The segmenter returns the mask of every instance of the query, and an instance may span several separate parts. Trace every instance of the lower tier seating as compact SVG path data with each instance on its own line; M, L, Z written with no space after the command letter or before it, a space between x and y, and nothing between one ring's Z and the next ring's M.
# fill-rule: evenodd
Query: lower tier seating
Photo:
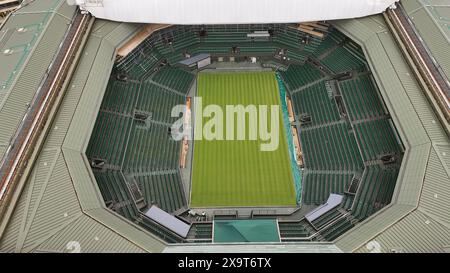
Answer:
M354 224L346 217L342 217L337 220L331 225L328 226L320 232L321 236L326 240L328 241L332 241L334 240L343 234L354 226Z
M315 172L305 171L303 178L303 203L310 205L320 205L325 203L331 193L339 194L343 194L352 180L353 174L341 174L325 172Z
M194 235L192 236L196 239L211 239L212 241L213 234L213 230L212 223L196 223L191 226L191 231Z
M300 130L300 139L301 139L304 156L305 168L313 170L357 170L362 169L362 163L355 139L355 138L348 125L343 123L306 130Z
M127 173L139 173L160 170L172 170L177 168L180 151L180 142L172 139L168 126L154 123L144 123L136 121L133 121L133 123L125 157L123 169Z
M150 206L155 205L167 212L173 212L186 205L186 201L185 203L183 188L181 179L180 175L177 171L176 173L166 174L154 174L152 175L135 177L135 178L147 204Z
M106 205L121 215L128 219L134 220L137 216L139 212L133 200L130 192L126 186L126 183L122 174L118 171L108 171L110 170L104 172L94 171L94 174Z
M395 187L398 174L398 166L393 168L384 168L378 165L370 166L365 169L359 188L354 200L355 204L352 213L357 219L362 220L366 218L390 203Z
M302 114L308 114L311 118L311 125L317 125L330 122L337 121L341 118L340 117L337 105L333 97L329 93L325 85L325 82L322 81L307 88L292 94L292 98L294 109L298 119Z
M149 231L153 234L159 237L168 243L179 243L183 242L183 238L182 238L175 234L171 231L164 227L156 223L150 219L143 215L140 215L135 221L141 226L145 229Z
M342 214L339 210L339 207L338 207L329 211L322 215L318 218L313 221L312 222L311 224L318 230L319 230L325 227L330 224L332 224L333 221L336 220L342 216Z
M280 237L285 239L288 238L302 238L310 236L310 231L303 225L301 223L295 222L289 223L291 222L278 222Z

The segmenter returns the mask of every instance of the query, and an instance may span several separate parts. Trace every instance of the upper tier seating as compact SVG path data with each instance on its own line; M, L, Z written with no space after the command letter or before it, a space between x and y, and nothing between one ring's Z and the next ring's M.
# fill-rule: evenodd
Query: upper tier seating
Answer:
M365 69L365 62L358 58L342 47L338 47L332 51L321 60L322 65L323 64L336 74L339 73L349 71L361 71Z
M118 113L125 114L130 114L132 113L139 90L139 83L129 82L124 82L116 80L111 79L108 85L101 105L101 109Z
M170 91L164 88L149 82L143 82L142 85L138 101L137 100L136 110L151 113L152 115L151 119L154 120L164 122L171 124L178 118L176 117L172 118L171 115L172 108L177 105L185 105L185 97L178 94Z
M128 56L123 59L115 66L115 70L120 73L125 73L129 77L136 80L140 80L145 74L150 73L153 69L163 57L159 51L149 43L145 41L140 45L132 52Z
M287 89L291 92L301 87L318 80L324 77L323 76L320 71L310 64L306 63L304 65L292 64L288 67L287 71L281 71L280 73L286 85Z
M354 79L339 82L339 86L347 107L348 107L350 117L352 121L378 117L384 115L384 110L376 89L369 75L365 76L361 76Z
M308 87L305 89L295 93L292 96L293 105L298 119L302 114L309 114L311 118L311 125L317 125L337 121L339 121L340 117L338 109L333 97L331 97L325 86L325 82L323 81Z
M328 53L328 52L344 42L346 38L343 34L339 32L334 30L335 31L331 31L329 35L324 39L313 53L313 55L317 58L321 57L324 54Z
M160 70L151 77L151 80L166 87L182 94L187 94L191 85L194 80L194 75L186 71L176 67L172 67L168 66L170 67L165 67Z

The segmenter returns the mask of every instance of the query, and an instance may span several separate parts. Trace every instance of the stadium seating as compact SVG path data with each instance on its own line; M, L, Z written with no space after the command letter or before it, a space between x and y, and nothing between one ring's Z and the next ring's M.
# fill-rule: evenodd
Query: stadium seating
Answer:
M243 43L239 44L239 49L241 54L254 54L259 56L262 55L268 55L273 56L276 50L277 50L277 46L275 44L268 42L246 42L248 43Z
M247 37L247 33L249 33L249 29L245 27L240 28L239 26L233 25L228 26L228 25L210 25L205 27L202 29L206 30L206 36L201 38L201 41L205 43L238 43L250 41L250 38Z
M373 121L360 123L355 125L356 134L357 138L362 150L364 160L367 161L376 159L381 155L401 152L400 146L394 134L394 130L390 124L389 119L382 119Z
M319 205L325 203L331 193L342 194L347 188L354 174L346 174L332 173L325 171L319 172L315 172L305 171L303 178L303 203L311 205Z
M207 53L213 55L229 55L231 52L231 46L230 44L222 43L201 43L196 46L190 49L189 52L193 55L203 53Z
M117 171L109 171L103 172L93 171L98 184L100 190L104 199L107 204L111 203L112 209L128 219L134 220L138 216L138 211L134 203L130 192L127 188L123 177L121 173Z
M285 72L281 71L280 73L283 79L288 90L291 92L301 87L318 80L324 77L323 76L320 71L310 64L307 63L303 65L291 64Z
M283 47L287 49L287 55L286 55L289 61L294 62L300 63L304 63L308 56L307 54L301 51L294 49L287 47L289 48Z
M139 99L136 106L136 110L151 113L152 115L151 119L171 124L178 118L172 118L171 115L172 108L177 105L185 105L185 97L173 92L171 92L157 85L147 82L142 83Z
M300 50L302 48L301 39L302 37L297 30L290 28L278 28L275 33L273 40L278 43L282 45Z
M179 31L175 31L173 32L174 36L172 47L175 52L181 52L186 49L200 42L200 40L197 34L194 30L194 29L186 27L177 27Z
M176 38L173 37L172 34L165 35L161 33L157 40L156 38L152 41L151 41L154 46L159 54L161 54L170 64L174 64L182 59L180 54L175 54L174 50L172 47L171 42L168 41L168 39L172 39L173 42Z
M285 239L287 238L291 238L295 237L300 238L307 237L310 235L310 231L301 223L295 222L279 222L278 225L279 227L280 237Z
M177 168L180 151L180 141L174 141L168 131L169 127L168 126L154 123L142 124L140 122L134 121L132 127L124 162L123 170L127 173L139 173L160 170L172 170Z
M300 133L300 138L303 144L305 167L312 170L357 170L362 168L362 164L355 139L352 133L349 132L349 126L343 122L338 124L307 130L302 130Z
M134 105L139 92L139 84L132 82L124 82L116 80L110 80L102 102L101 109L113 112L124 114L131 114L133 111Z
M316 58L320 58L323 54L327 54L328 52L336 47L340 44L343 43L346 38L343 34L339 32L334 30L335 31L331 31L329 35L324 39L313 53L313 54Z
M260 56L265 55L273 56L278 47L274 44L269 42L243 42L238 44L230 43L215 43L210 42L206 43L202 43L197 46L193 48L189 51L191 54L208 53L212 55L231 55L232 47L237 46L239 49L239 54Z
M162 58L162 56L157 49L148 43L144 41L142 44L125 58L120 61L115 67L116 72L125 73L129 77L136 80L140 80L145 74L152 71L153 69Z
M180 237L171 231L164 227L153 221L147 217L141 214L136 220L137 223L144 228L149 231L153 234L156 235L164 240L168 243L179 243L183 242L183 238Z
M165 67L160 70L151 77L151 80L159 84L183 94L187 94L192 83L194 79L194 74L192 74L179 68L168 66L170 67Z
M354 225L348 218L344 216L345 217L341 217L334 222L333 223L333 224L328 226L320 232L321 236L323 236L324 239L328 241L333 241L348 230L352 228Z
M362 220L369 216L390 203L395 187L398 174L398 168L384 168L378 165L366 167L358 192L355 197L355 207L352 213L356 218Z
M212 227L212 223L196 223L191 226L191 231L194 235L192 236L196 239L201 239L205 240L206 239L210 239L206 241L197 241L200 242L210 242L212 239L213 234Z
M353 203L354 199L354 195L346 194L344 194L344 198L342 204L342 208L348 211L349 210L351 210Z
M317 38L311 36L305 33L301 32L296 29L289 26L282 25L278 25L275 29L274 38L273 36L273 41L281 45L280 47L287 47L291 49L295 49L298 51L303 51L308 55L315 51L320 44L321 44L321 40Z
M186 206L182 181L178 168L181 144L171 139L169 128L176 118L170 117L173 106L185 103L185 98L191 88L195 75L176 64L185 58L184 54L209 53L218 56L265 56L267 60L282 48L290 62L281 64L288 67L286 71L278 71L291 97L297 122L302 114L309 114L312 120L310 125L301 125L299 133L304 162L302 202L312 206L323 204L331 192L345 195L341 206L315 220L312 226L304 220L299 222L279 222L280 237L287 239L305 238L317 231L319 235L314 240L334 240L354 225L355 221L363 220L389 203L392 197L399 168L398 163L386 168L376 161L381 155L402 152L386 114L374 82L366 71L363 49L336 30L331 30L324 40L312 37L288 25L216 25L212 26L173 26L157 32L141 44L131 53L116 64L106 90L86 153L89 159L98 158L106 161L103 170L94 169L94 174L106 204L115 211L170 243L183 242L182 238L149 219L139 211L129 187L130 178L138 186L147 206L154 204L168 212L174 212ZM350 120L341 117L332 92L327 86L332 76L345 71L362 72L353 74L352 78L337 82ZM209 243L212 239L212 223L195 223L192 228L190 239ZM355 196L345 193L355 173L363 173ZM269 38L250 38L246 35L256 30L270 30L273 36ZM125 74L129 80L121 82L116 75ZM328 67L323 73L316 66ZM238 47L238 53L231 53L233 47ZM161 66L162 60L166 60L169 65ZM202 29L206 31L204 36L199 34ZM142 114L142 118L136 117L135 113ZM272 57L273 62L282 62ZM370 165L364 169L364 162Z
M104 163L111 165L120 166L124 155L124 149L129 131L132 125L132 119L129 117L122 116L105 112L100 112L98 115L86 153L89 158L97 158L107 161Z
M320 217L314 220L311 224L318 230L319 230L325 227L334 221L342 216L342 214L339 210L337 206L336 208L333 209L320 216Z
M185 205L185 201L184 197L182 184L180 176L178 172L174 173L164 174L154 174L152 175L135 177L136 180L141 190L146 201L149 206L155 205L164 210L168 212L172 212L179 209Z
M343 48L344 48L351 53L360 59L363 60L365 59L365 56L363 51L361 47L354 42L350 40L346 40L346 42L343 46Z
M337 47L325 57L320 61L333 72L337 74L338 73L348 71L361 71L365 69L365 63L360 59L356 57L348 51L342 47Z
M378 117L384 115L383 107L379 98L377 94L377 91L369 75L361 76L354 79L339 82L339 86L349 112L350 117L352 121Z
M340 117L337 106L333 98L329 93L325 85L323 81L308 87L302 90L292 94L292 99L295 111L298 117L304 114L309 114L312 120L311 125L317 125L337 121L341 118Z

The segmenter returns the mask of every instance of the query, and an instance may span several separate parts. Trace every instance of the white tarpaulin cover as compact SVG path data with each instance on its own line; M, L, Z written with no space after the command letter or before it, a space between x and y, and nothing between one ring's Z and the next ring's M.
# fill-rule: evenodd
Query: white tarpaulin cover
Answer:
M355 18L380 13L399 0L75 0L81 8L88 11L96 17L116 21L144 23L183 24L241 24L264 23L292 23L314 21Z
M341 204L343 199L343 196L338 194L330 194L330 195L326 203L322 205L305 215L305 218L310 222L311 222L330 211Z
M185 238L189 231L190 227L191 226L180 220L174 216L157 207L153 205L145 214L146 216L165 227L176 233L182 237Z

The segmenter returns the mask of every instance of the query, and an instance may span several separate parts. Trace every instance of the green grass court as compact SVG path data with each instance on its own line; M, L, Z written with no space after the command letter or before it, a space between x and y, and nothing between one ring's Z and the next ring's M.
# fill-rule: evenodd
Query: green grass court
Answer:
M282 115L280 106L279 121L279 144L278 149L268 152L260 151L261 140L236 140L232 141L222 140L195 140L191 195L191 207L272 206L296 206L295 189L291 172L291 165L285 132L282 122ZM227 72L223 73L205 72L198 75L197 97L202 97L203 110L209 104L219 105L225 111L225 105L268 105L269 109L271 105L280 105L280 98L277 81L274 72ZM203 125L211 119L203 117ZM248 130L248 116L246 116L246 125ZM237 121L235 116L235 126Z

